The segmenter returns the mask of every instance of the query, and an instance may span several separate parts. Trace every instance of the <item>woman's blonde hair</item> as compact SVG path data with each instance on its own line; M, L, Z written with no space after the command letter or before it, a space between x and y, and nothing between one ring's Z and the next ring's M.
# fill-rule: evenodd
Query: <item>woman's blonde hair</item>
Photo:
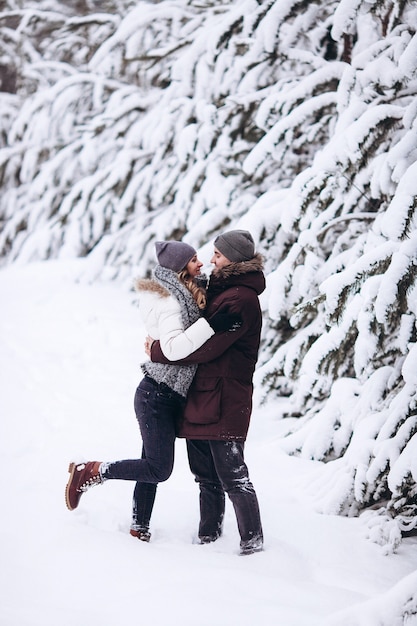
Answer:
M204 288L198 286L188 272L186 268L182 269L178 275L180 280L186 287L191 293L196 302L199 309L204 309L207 303L206 292Z

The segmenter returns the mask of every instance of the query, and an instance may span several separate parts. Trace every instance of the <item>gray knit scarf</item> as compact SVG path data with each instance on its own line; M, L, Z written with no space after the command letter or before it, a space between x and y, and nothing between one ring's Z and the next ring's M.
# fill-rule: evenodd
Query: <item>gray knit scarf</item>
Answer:
M153 272L153 276L156 281L166 289L177 299L180 305L183 324L185 329L192 325L196 321L200 318L200 311L194 298L189 290L180 281L176 272L158 265L157 265ZM141 365L143 371L154 380L158 383L164 383L174 391L184 397L186 397L198 365L181 365L156 363L149 361Z

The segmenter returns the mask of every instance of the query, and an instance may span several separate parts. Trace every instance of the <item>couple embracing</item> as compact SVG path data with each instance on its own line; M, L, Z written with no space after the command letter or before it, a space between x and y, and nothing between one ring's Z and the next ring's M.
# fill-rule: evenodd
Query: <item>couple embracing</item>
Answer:
M200 520L198 534L200 543L211 543L221 537L225 507L225 492L233 504L240 536L240 555L250 554L263 550L263 535L258 502L244 458L244 447L252 411L253 375L258 355L262 320L258 295L265 289L262 259L256 252L252 236L247 230L232 230L219 235L214 242L214 251L211 261L214 267L208 282L201 274L202 265L194 248L184 242L172 241L156 242L157 263L151 279L138 279L135 285L139 298L139 309L148 334L145 348L150 360L141 365L144 375L136 391L134 405L142 439L142 458L107 462L69 463L70 476L66 488L66 505L72 511L78 506L81 496L89 487L114 479L134 481L133 510L130 534L143 541L150 541L150 521L158 483L168 479L173 469L175 436L186 439L189 464L200 490Z

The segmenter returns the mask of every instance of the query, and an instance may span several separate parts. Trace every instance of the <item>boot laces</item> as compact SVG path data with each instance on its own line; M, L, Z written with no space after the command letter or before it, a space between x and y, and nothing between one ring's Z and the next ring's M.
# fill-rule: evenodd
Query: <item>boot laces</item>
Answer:
M102 482L101 478L99 474L92 476L79 486L79 491L84 492L86 492L89 488L99 484Z

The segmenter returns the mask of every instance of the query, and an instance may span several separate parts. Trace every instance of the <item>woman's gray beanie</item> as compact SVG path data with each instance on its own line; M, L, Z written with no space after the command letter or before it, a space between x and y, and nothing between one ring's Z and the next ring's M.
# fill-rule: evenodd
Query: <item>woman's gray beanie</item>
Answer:
M187 243L178 241L157 241L155 244L156 253L159 265L168 269L170 269L177 273L184 269L188 263L196 254L196 250Z
M219 235L214 242L215 247L231 262L236 262L247 261L253 258L255 254L255 248L254 241L251 234L247 231L243 230L232 230Z

